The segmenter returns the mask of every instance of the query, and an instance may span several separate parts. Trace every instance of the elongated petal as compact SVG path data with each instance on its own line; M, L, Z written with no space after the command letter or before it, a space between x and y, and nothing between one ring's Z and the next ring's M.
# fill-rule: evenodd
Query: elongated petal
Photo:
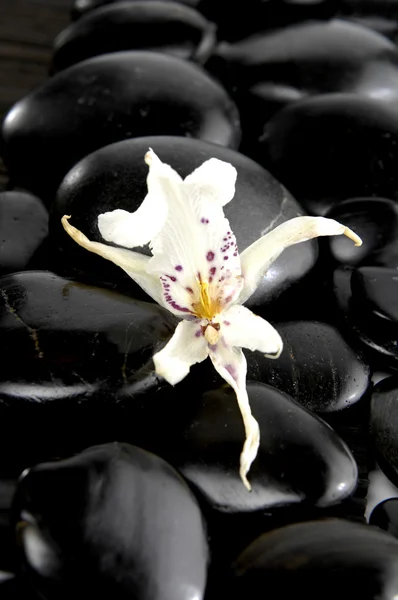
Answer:
M260 437L259 427L251 412L246 386L246 379L247 365L245 357L241 349L227 346L222 337L215 347L211 347L209 354L214 366L220 375L229 383L236 393L238 403L242 416L245 429L246 438L240 458L240 476L246 488L250 491L251 486L247 478L251 465L257 455L259 445Z
M241 268L245 283L237 302L243 304L255 290L263 276L269 267L288 246L302 242L321 236L345 235L354 241L356 246L360 246L363 242L353 231L334 220L321 217L298 217L283 223L248 247L241 255Z
M61 221L65 230L74 241L84 248L112 262L123 269L139 286L158 303L163 305L163 296L160 281L151 275L146 271L150 257L122 248L115 248L101 243L90 241L84 234L69 223L70 216L64 215Z
M263 353L268 357L273 358L278 358L282 352L283 344L281 337L274 327L264 319L256 315L244 306L238 305L234 305L223 313L221 322L222 334L228 346L234 346L247 348L253 351L257 350Z
M98 227L103 238L107 241L129 248L142 246L150 242L161 230L164 225L168 210L168 202L173 201L175 189L182 184L182 179L170 166L161 162L151 148L145 156L145 161L150 167L147 179L148 193L139 208L133 213L119 209L99 215L98 220Z
M230 164L214 158L205 162L188 176L184 179L184 187L190 193L199 193L207 202L211 202L223 206L233 199L235 192L235 186L237 175L236 169Z
M201 329L199 322L195 321L188 321L184 320L178 324L172 337L165 347L153 357L156 373L165 378L167 382L173 385L177 384L188 375L190 368L193 364L201 362L207 358L208 354L208 346Z

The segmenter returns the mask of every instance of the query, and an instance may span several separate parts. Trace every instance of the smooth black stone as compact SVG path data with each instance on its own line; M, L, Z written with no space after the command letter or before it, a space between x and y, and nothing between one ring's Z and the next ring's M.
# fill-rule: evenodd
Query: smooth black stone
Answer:
M383 36L357 24L339 20L322 22L304 22L272 32L264 32L232 44L221 43L208 63L207 68L232 90L241 115L245 149L252 152L262 137L265 124L277 111L301 99L314 95L340 92L354 93L365 96L398 98L398 83L397 50L395 44Z
M356 199L343 201L331 209L325 216L335 219L355 231L363 239L363 246L355 247L350 240L344 236L336 236L325 240L333 258L340 263L353 266L364 265L371 265L394 268L398 267L398 204L391 200L380 198L358 198Z
M335 432L323 421L296 403L292 398L273 387L249 381L247 388L253 414L260 424L261 439L258 455L251 468L249 477L253 490L248 493L239 476L239 458L244 439L244 428L234 392L225 386L204 393L201 398L191 398L191 414L181 431L159 452L177 468L201 493L213 509L231 513L245 513L272 507L299 504L324 507L339 503L353 492L357 482L357 466L348 448Z
M77 456L58 462L40 464L25 473L20 481L14 509L15 519L25 572L42 597L50 600L71 598L77 589L83 597L106 597L118 599L136 598L142 600L201 600L204 595L208 554L206 536L203 519L196 501L186 484L173 468L158 457L134 446L115 443L89 448Z
M398 111L394 105L352 94L329 94L300 101L282 110L266 125L263 143L263 162L312 214L324 214L328 208L347 198L374 196L397 199L398 179L396 165L398 158Z
M58 35L54 43L54 51L52 61L52 70L59 71L83 60L97 55L124 50L151 50L173 55L179 58L201 63L209 56L215 44L215 27L193 9L170 1L145 1L139 2L120 2L97 9L77 22L70 25Z
M382 267L361 267L354 271L351 281L351 288L353 292L353 300L357 306L367 313L371 313L371 316L379 319L388 321L391 327L397 329L398 321L398 274L396 269L386 269Z
M34 262L35 254L48 235L48 213L39 199L27 193L16 191L0 192L0 275L23 270L30 267Z
M293 23L317 19L328 19L334 16L339 6L339 0L238 0L232 3L227 0L202 0L197 8L210 19L216 22L218 26L219 39L231 41L239 40L256 32L274 29L281 29Z
M362 15L371 14L390 17L393 18L398 16L398 0L341 0L341 9L344 14L353 14Z
M397 269L390 269L379 267L366 267L359 268L354 271L351 283L353 294L353 300L356 306L360 307L363 311L371 313L371 316L379 319L388 321L391 327L397 329L398 323L398 276Z
M372 394L370 418L370 425L371 439L376 452L379 465L390 480L396 485L398 485L398 377L394 376L383 380L376 385Z
M22 578L18 578L12 573L0 571L0 597L4 600L40 600L38 596L34 591Z
M352 15L345 17L346 19L364 27L371 29L395 42L397 41L398 33L398 24L397 19L393 17L392 18L376 15Z
M369 388L369 368L360 353L349 345L336 328L325 323L302 321L297 322L279 323L275 325L283 340L284 348L280 357L276 360L267 359L259 352L247 353L248 365L248 379L259 379L290 395L303 406L309 410L319 413L339 411L359 401Z
M71 11L71 15L74 20L79 18L89 12L93 10L106 5L115 3L121 0L74 0ZM176 0L180 4L188 6L196 9L202 0ZM127 0L132 3L143 0ZM154 0L146 0L147 3Z
M169 312L154 304L135 301L118 293L85 285L61 278L49 272L28 272L3 277L0 281L0 335L2 342L2 366L0 378L0 467L4 469L10 466L21 469L35 462L76 451L91 444L116 439L119 425L114 409L118 394L145 403L145 398L154 394L159 397L163 388L172 394L174 388L155 377L152 356L174 332L176 320ZM129 424L129 434L140 428L139 422Z
M3 465L1 466L0 487L0 597L3 598L3 591L2 584L4 572L13 573L18 569L19 565L16 554L15 533L10 517L10 511L17 483L16 477L12 477L7 472Z
M191 137L222 145L236 147L240 137L239 117L236 107L223 88L197 65L169 56L153 52L130 51L108 54L86 60L59 73L13 106L5 117L2 129L2 154L14 183L50 201L65 174L84 156L108 144L128 138L152 135L173 135Z
M291 525L263 535L250 545L233 564L231 577L225 595L234 600L245 598L259 600L266 596L270 600L287 600L294 597L301 597L310 600L317 600L321 597L325 600L350 600L354 597L364 600L393 600L398 592L398 580L396 573L398 566L398 542L391 537L371 527L336 519L316 521Z
M359 283L361 277L354 269L340 267L335 270L333 277L333 288L337 306L345 322L342 325L348 335L360 340L374 370L396 370L398 366L397 326L394 322L379 314L373 303L364 296ZM385 292L388 293L390 277L395 277L394 271L390 269L377 268L381 277L383 273ZM394 303L394 298L391 298L390 302ZM359 271L367 268L362 266ZM384 301L388 300L387 296Z
M398 538L398 498L390 498L378 504L373 510L369 519L369 523L378 527L386 531L396 538Z
M84 232L90 239L103 242L97 227L97 214L120 208L133 212L140 206L147 192L146 181L148 169L143 159L148 147L152 147L162 160L169 164L185 177L206 160L213 157L229 162L236 167L238 174L234 199L225 206L225 213L236 236L240 252L242 251L269 229L304 212L287 191L266 171L250 159L229 149L195 140L173 137L153 137L126 141L109 146L86 157L66 176L60 187L53 208L50 230L54 246L59 249L59 255L54 262L54 269L77 273L79 277L91 277L94 282L108 283L113 282L126 292L135 295L138 287L121 269L80 247L67 236L59 221L64 214L72 215L71 223ZM315 263L317 255L317 242L308 242L286 250L272 266L260 285L247 304L258 307L271 303L285 290L304 276Z

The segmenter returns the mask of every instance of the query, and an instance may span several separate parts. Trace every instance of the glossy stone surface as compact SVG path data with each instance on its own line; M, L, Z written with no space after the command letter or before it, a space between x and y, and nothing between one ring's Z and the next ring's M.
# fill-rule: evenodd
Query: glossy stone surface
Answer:
M333 205L348 198L374 196L396 199L398 187L396 165L398 158L398 110L392 105L378 101L349 94L329 94L300 101L280 111L266 126L263 144L263 162L312 214L323 214Z
M91 444L111 440L117 437L118 417L113 413L117 392L127 394L131 402L133 397L144 398L152 391L159 393L163 386L173 390L167 383L161 384L153 371L152 355L172 335L176 321L170 313L156 305L135 301L118 293L89 286L61 278L49 272L30 272L11 275L1 278L0 315L0 334L2 342L2 366L0 380L0 448L8 457L7 464L22 468L44 458L72 452ZM129 433L134 432L135 423L129 423Z
M27 575L42 597L49 599L69 599L77 588L82 593L123 599L138 598L145 600L202 600L206 583L207 545L204 523L197 502L185 483L172 467L156 456L131 445L114 443L90 448L76 456L62 461L40 464L22 475L16 498L15 517L22 557Z
M90 278L95 282L118 285L118 289L136 295L138 287L121 270L103 259L81 248L67 236L59 222L64 214L72 215L71 223L81 230L92 240L103 241L97 227L97 215L118 208L134 212L142 202L147 192L146 181L148 168L143 159L148 147L152 147L162 160L173 167L184 177L189 174L206 160L213 157L229 162L236 167L238 174L234 199L225 206L225 213L237 238L239 250L243 250L270 229L284 221L302 214L302 210L289 193L270 174L257 164L243 155L222 147L184 138L154 137L127 141L109 146L85 158L66 176L60 188L54 205L50 227L54 246L59 248L59 255L54 263L54 268L77 273L79 278ZM282 292L305 275L315 263L317 252L317 242L307 242L286 250L271 267L257 290L247 304L258 307L272 302L280 296Z
M253 600L264 599L264 590L267 590L267 598L271 600L301 597L311 600L319 599L321 586L323 600L351 600L354 596L366 600L393 600L398 591L398 579L396 573L398 566L398 542L390 536L371 527L342 520L333 519L321 522L317 521L291 525L263 535L254 542L241 554L232 567L232 573L226 595L233 600L249 597Z
M0 192L0 275L12 272L19 271L29 267L34 261L34 255L48 235L48 213L39 199L27 193L16 191Z
M262 137L264 126L271 116L279 110L308 96L339 92L354 93L364 96L392 100L398 98L398 83L397 50L395 44L383 36L357 24L337 19L324 22L307 21L273 31L260 33L233 44L221 43L207 65L233 92L241 114L245 146L250 151Z
M398 484L398 378L396 376L385 379L376 385L372 394L370 428L372 442L377 453L378 461L381 467L389 479L396 485Z
M358 14L362 15L371 14L392 17L390 18L398 17L398 0L341 0L341 7L343 14Z
M384 320L388 321L391 327L397 329L398 325L398 274L396 269L390 269L379 267L361 267L355 271L352 280L352 288L354 301L357 300L357 306L360 302L361 309L369 313L381 321Z
M388 311L395 310L396 298L394 293L396 270L379 267L360 267L359 269L339 268L335 270L333 287L337 304L345 318L347 330L361 341L375 367L380 370L391 369L397 369L398 363L397 322L389 318L395 314ZM369 296L369 292L365 291L365 281L368 281L368 287L372 288L372 280L375 276L381 288L373 291L376 297Z
M378 527L386 531L396 538L398 538L398 498L391 498L380 503L374 508L370 516L369 523Z
M131 51L109 54L86 60L58 74L14 105L5 117L2 129L2 154L14 183L36 193L43 199L51 200L64 175L84 156L99 148L120 140L147 135L173 135L196 138L222 145L236 147L240 139L239 117L235 106L221 85L207 75L200 67L174 57L152 52Z
M165 446L162 453L204 496L212 508L228 512L248 512L272 507L302 503L319 506L330 506L349 496L356 486L357 468L350 451L336 433L323 421L303 408L287 395L273 387L258 383L248 383L247 387L252 411L260 426L261 437L259 453L248 475L253 489L249 495L238 474L239 457L244 439L244 428L234 392L225 386L205 393L201 398L191 398L189 417L180 433Z
M202 0L197 8L218 24L219 39L232 41L241 39L256 32L283 28L293 23L317 19L328 19L334 16L339 5L339 0L239 0L233 3L226 0Z
M127 50L153 50L202 63L211 52L215 43L215 27L194 9L172 2L158 0L149 2L143 0L139 2L120 2L99 8L60 32L54 42L54 51L52 61L53 71L59 71L85 59L106 53Z
M359 352L351 347L336 328L325 323L302 321L274 324L283 339L284 348L280 357L276 360L267 359L259 352L251 353L247 352L248 364L248 379L258 379L287 393L307 409L318 413L339 411L353 404L362 398L369 386L369 367Z
M83 15L95 9L106 5L115 3L120 0L74 0L71 11L73 19L78 19ZM195 8L200 4L200 0L178 0L178 3L184 5ZM134 3L141 0L128 0L129 2ZM153 0L144 0L148 2Z
M374 265L393 268L398 268L398 204L391 200L380 198L357 198L350 200L343 201L330 210L325 216L335 219L355 231L362 239L364 244L360 247L356 247L344 236L336 236L325 240L334 259L342 264L355 266L360 265Z

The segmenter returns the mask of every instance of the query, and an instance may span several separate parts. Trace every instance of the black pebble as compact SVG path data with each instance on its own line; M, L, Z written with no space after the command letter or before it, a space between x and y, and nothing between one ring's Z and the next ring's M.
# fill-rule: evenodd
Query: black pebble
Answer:
M85 59L106 53L127 50L151 50L173 55L177 57L201 63L207 58L216 42L214 25L193 9L177 3L162 0L146 1L142 0L135 2L119 2L99 8L60 32L55 40L52 62L52 71L59 71Z
M171 466L158 457L134 446L114 443L90 448L76 456L62 461L41 464L24 473L20 481L14 508L15 523L25 572L41 596L49 600L70 598L77 590L84 597L106 597L123 600L134 598L144 600L202 600L204 595L208 555L204 522L196 501L186 484Z
M196 138L222 145L236 147L240 138L239 118L236 107L223 88L200 67L177 58L154 52L131 51L114 53L88 59L61 72L14 105L5 117L2 128L2 154L14 184L34 192L48 202L52 202L54 193L65 174L83 157L93 151L113 142L145 135L176 135Z

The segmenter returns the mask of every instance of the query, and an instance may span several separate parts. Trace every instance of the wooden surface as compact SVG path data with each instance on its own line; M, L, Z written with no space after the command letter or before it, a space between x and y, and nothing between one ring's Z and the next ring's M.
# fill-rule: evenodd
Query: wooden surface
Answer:
M0 0L0 119L13 104L47 79L52 43L56 36L70 21L69 17L72 0ZM0 160L0 190L5 189L7 185L7 177L5 168Z

